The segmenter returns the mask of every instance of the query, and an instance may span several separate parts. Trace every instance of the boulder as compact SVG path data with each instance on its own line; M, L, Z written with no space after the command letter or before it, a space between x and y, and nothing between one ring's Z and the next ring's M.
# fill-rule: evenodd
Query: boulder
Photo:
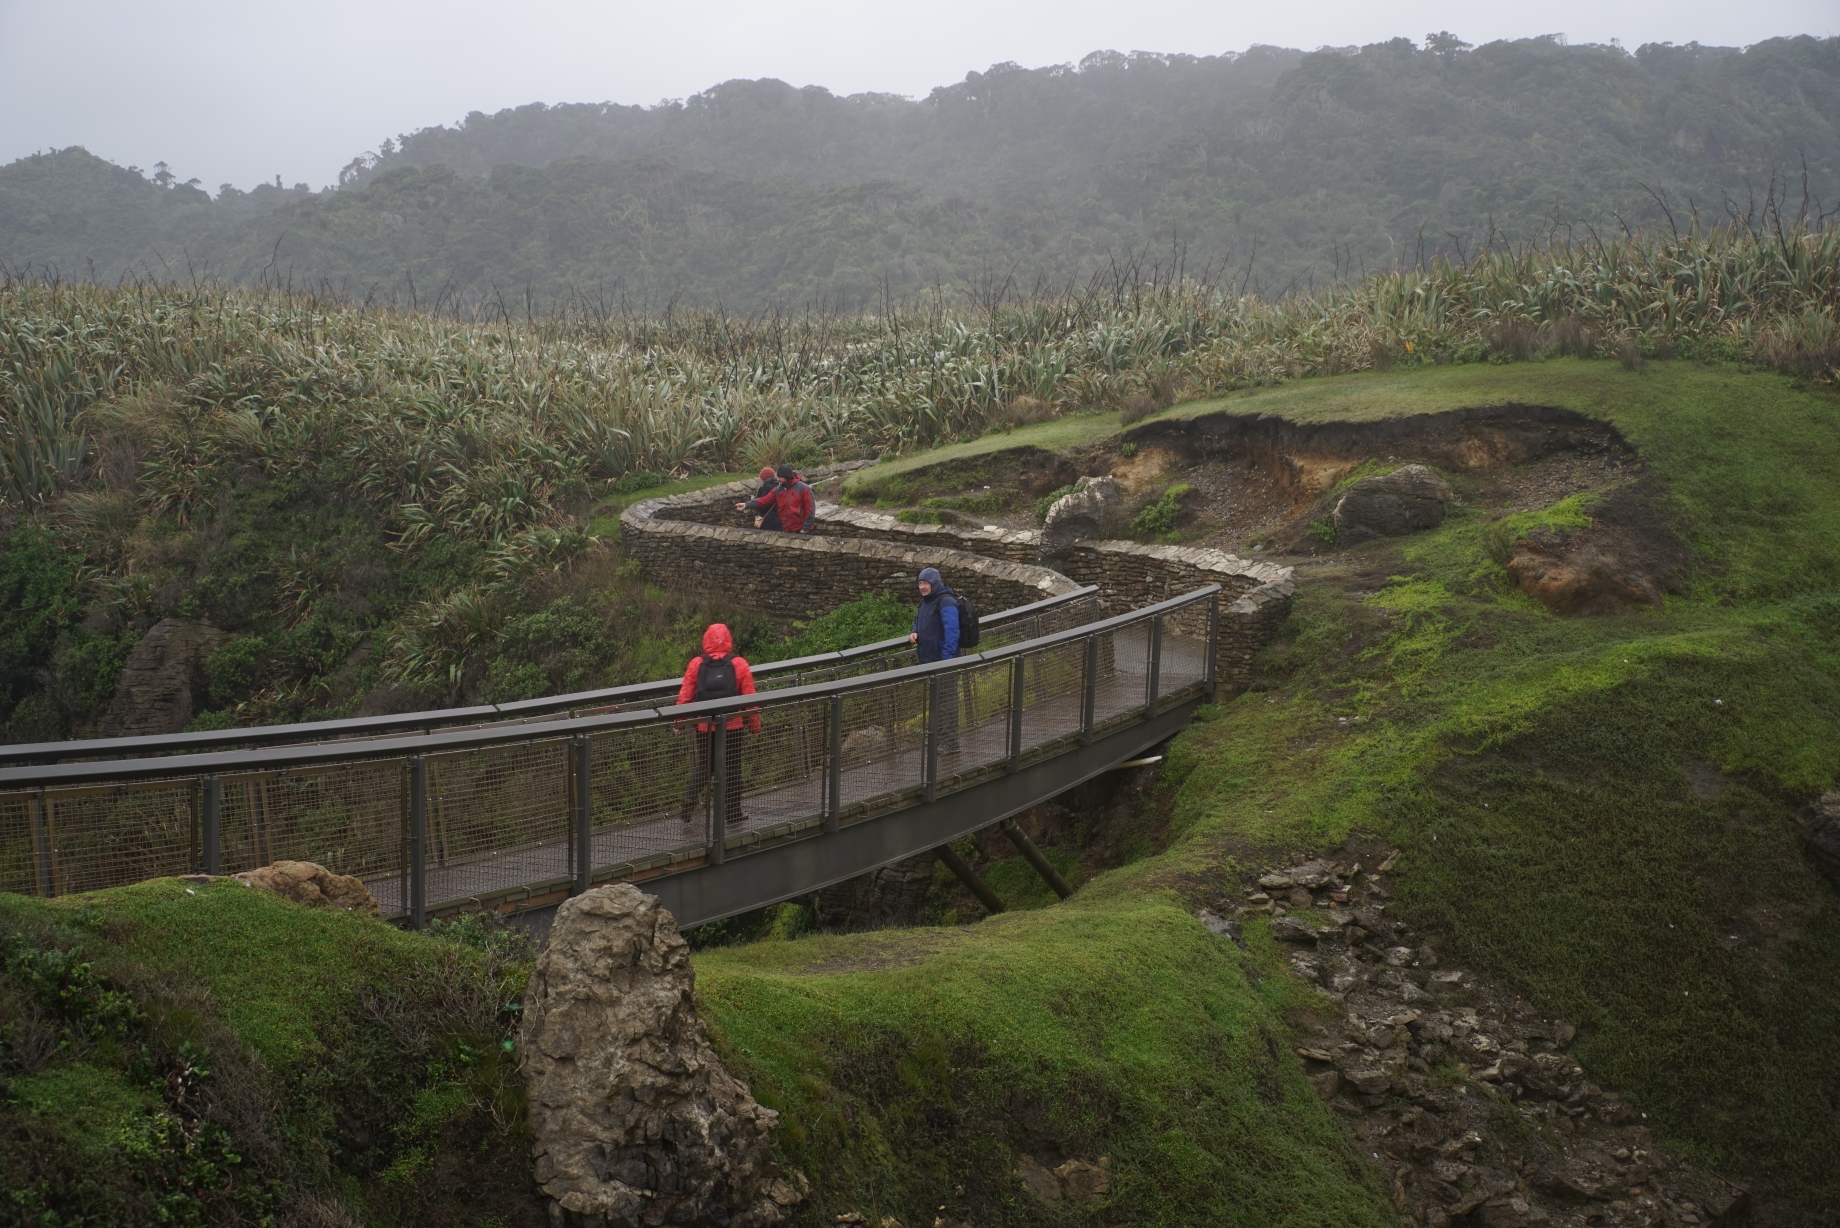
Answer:
M1560 616L1613 615L1637 605L1660 606L1663 598L1654 580L1626 563L1620 555L1582 534L1551 534L1515 541L1506 568L1511 582Z
M1044 522L1043 536L1050 548L1066 546L1075 542L1104 536L1107 515L1124 503L1124 492L1117 480L1107 477L1084 477L1079 480L1076 490L1056 501L1049 509Z
M1833 790L1824 794L1804 809L1798 818L1804 844L1813 863L1840 889L1840 790Z
M1426 466L1414 464L1377 477L1363 479L1351 485L1337 503L1332 513L1337 545L1348 546L1381 537L1403 535L1438 526L1454 493L1447 482Z
M378 904L358 877L339 874L313 862L280 860L265 867L233 875L236 880L248 886L271 892L291 901L305 905L330 907L378 916L380 912Z
M1029 1191L1044 1202L1059 1203L1064 1197L1060 1182L1053 1172L1028 1155L1024 1154L1018 1157L1017 1174Z
M112 703L101 725L102 737L155 735L182 732L198 713L208 685L204 671L207 657L228 639L227 634L201 621L168 617L153 626L132 648L123 666Z
M661 902L626 883L592 890L562 903L528 985L519 1048L527 1085L536 1181L562 1212L587 1225L628 1226L696 1223L748 1228L776 1224L786 1216L768 1143L779 1114L758 1104L718 1060L695 1008L694 978L687 945Z
M1318 930L1302 918L1287 916L1273 920L1270 929L1271 936L1277 940L1314 944L1319 940Z
M1053 1170L1068 1198L1073 1200L1094 1199L1103 1197L1109 1193L1110 1157L1101 1157L1097 1163L1076 1159L1070 1159Z

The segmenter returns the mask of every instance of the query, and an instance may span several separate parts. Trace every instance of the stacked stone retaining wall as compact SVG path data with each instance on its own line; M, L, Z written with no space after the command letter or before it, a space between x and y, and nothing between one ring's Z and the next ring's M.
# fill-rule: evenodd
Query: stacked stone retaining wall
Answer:
M1002 610L1073 591L1081 586L1050 567L937 548L933 544L783 533L700 522L690 517L712 516L715 508L734 518L733 503L752 494L753 484L743 482L634 504L621 517L622 548L627 556L638 561L650 581L672 587L696 589L735 600L776 619L789 620L822 613L876 591L911 597L919 569L935 565L952 575L952 584L984 610Z
M911 597L918 569L935 565L984 611L1004 609L1091 584L1100 587L1105 614L1118 614L1214 583L1223 591L1216 664L1218 680L1232 693L1250 682L1252 659L1289 610L1295 586L1290 568L1212 550L1117 541L1081 541L1052 550L1039 532L974 526L905 524L886 514L820 503L813 535L775 533L737 526L733 504L752 495L754 483L744 482L634 504L622 517L623 547L655 583L699 588L739 599L772 617L797 618L836 607L872 591ZM842 469L810 474L815 484Z

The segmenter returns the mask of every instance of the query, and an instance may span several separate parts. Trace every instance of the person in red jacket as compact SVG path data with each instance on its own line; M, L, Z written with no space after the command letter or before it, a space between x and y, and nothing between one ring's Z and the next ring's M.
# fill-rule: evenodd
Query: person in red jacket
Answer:
M814 525L815 500L811 489L789 464L783 464L777 469L778 484L772 491L760 496L744 505L745 509L765 512L770 509L778 513L781 529L787 533L811 532Z
M746 819L741 810L743 730L759 733L761 725L758 709L747 709L722 718L707 718L697 721L690 777L682 802L681 821L691 823L698 798L713 776L714 746L718 723L725 741L726 779L725 823L738 824ZM677 700L678 705L757 693L747 660L735 655L732 635L726 625L718 623L709 626L702 637L702 652L688 662Z

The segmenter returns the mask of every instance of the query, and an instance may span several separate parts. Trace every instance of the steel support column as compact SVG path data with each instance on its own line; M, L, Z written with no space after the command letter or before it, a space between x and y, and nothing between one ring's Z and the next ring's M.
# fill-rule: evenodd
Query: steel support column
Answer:
M941 845L934 849L934 854L980 902L991 915L1005 911L1001 900L958 854L947 845Z
M1005 818L998 826L1003 833L1058 896L1063 899L1068 898L1074 891L1037 847L1012 819Z

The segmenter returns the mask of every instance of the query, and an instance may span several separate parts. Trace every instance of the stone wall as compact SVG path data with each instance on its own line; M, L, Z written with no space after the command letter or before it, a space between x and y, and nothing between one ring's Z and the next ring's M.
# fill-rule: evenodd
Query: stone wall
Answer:
M875 590L912 596L917 571L927 565L939 567L949 583L968 594L983 612L1000 610L1089 584L1099 586L1106 615L1118 614L1214 583L1223 589L1216 676L1230 693L1250 682L1251 660L1289 610L1295 586L1290 568L1212 550L1111 541L1080 541L1051 550L1040 532L959 525L915 525L873 511L818 504L814 534L790 535L737 527L733 503L751 496L756 484L745 482L636 504L621 517L624 548L655 582L680 586L688 583L746 600L772 617L794 618L829 609ZM840 470L813 472L814 485Z
M723 507L733 516L732 503L752 493L753 483L738 483L683 495L643 501L630 507L621 518L622 546L627 557L637 560L650 581L680 588L694 588L738 600L772 618L788 620L824 612L873 592L889 592L912 599L919 569L935 565L984 612L1008 609L1072 591L1081 586L1045 565L1015 562L918 543L783 533L697 522L688 516Z

